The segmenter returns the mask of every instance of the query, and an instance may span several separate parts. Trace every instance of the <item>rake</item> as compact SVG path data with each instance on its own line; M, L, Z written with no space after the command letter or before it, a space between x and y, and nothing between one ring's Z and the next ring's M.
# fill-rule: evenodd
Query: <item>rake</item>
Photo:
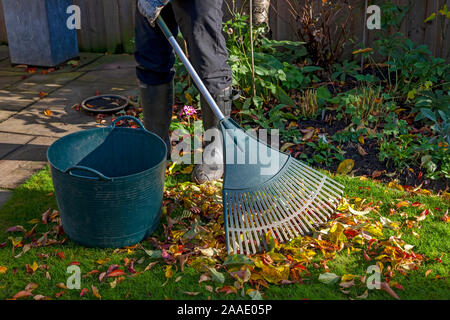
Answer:
M223 188L224 221L227 247L228 253L253 254L268 248L266 237L269 232L280 243L287 242L297 237L311 233L328 220L335 209L343 193L344 186L327 177L323 174L290 156L275 149L246 132L234 121L230 118L225 117L165 23L163 19L159 16L158 24L184 65L211 108L220 120L220 125L223 137L225 170Z

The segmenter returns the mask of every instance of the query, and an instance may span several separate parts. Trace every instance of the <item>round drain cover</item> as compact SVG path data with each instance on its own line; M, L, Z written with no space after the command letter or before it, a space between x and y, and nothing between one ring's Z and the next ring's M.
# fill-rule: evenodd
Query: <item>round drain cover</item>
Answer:
M110 94L102 95L91 97L83 101L81 105L83 109L90 112L99 113L111 113L121 111L129 105L129 102L127 98L123 96Z

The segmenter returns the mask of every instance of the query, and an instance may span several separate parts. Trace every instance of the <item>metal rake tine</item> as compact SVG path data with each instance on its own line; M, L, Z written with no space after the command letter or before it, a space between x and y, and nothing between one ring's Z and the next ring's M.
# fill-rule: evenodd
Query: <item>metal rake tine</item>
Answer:
M337 197L341 197L342 195L342 189L339 189L339 186L332 180L323 174L320 173L316 171L311 170L310 171L308 167L301 166L297 166L293 165L290 169L294 171L298 172L299 175L311 181L315 181L320 180L320 181L324 178L325 178L324 183L324 189L328 191L329 193L334 195Z
M305 208L307 207L306 204L301 204L294 200L294 202L297 206L298 207L296 211L297 212L294 212L295 215L309 226L309 228L307 227L302 223L303 228L306 233L309 233L311 229L315 229L314 228L302 213L303 213ZM292 192L290 192L286 189L284 184L280 184L280 189L284 191L285 194L291 194L291 198L292 196Z
M245 195L248 201L247 202L247 207L249 211L250 212L251 212L254 219L254 222L259 231L255 231L255 235L258 245L260 251L264 245L265 249L266 248L265 239L265 235L267 228L264 227L265 224L258 210L255 209L254 204L253 194L250 192L246 192ZM261 244L262 241L262 246Z
M254 253L255 253L262 248L261 247L256 229L257 228L259 228L259 224L256 223L256 219L253 214L251 210L249 208L249 203L248 205L249 200L247 194L245 193L241 193L240 195L243 200L243 201L247 215L247 219L249 223L249 233L251 241L251 245ZM258 249L255 248L254 242L256 242L258 247Z
M311 199L307 199L312 197L313 193L305 194L300 194L299 192L295 192L288 183L287 179L281 178L284 183L281 188L290 194L292 198L292 201L299 207L299 211L305 210L306 209L311 210L312 203ZM300 214L301 218L306 221L310 228L314 229L314 228L304 216ZM322 222L322 220L315 216L315 213L314 216L320 222ZM305 206L305 204L309 202L310 202L310 206ZM301 205L300 201L305 203Z
M307 173L301 170L297 171L294 170L293 172L297 172L298 173L296 174L301 176L304 183L314 187L315 186L317 185L316 182L317 177L311 176ZM332 194L337 198L340 198L342 195L337 194L336 192L330 189L325 185L323 185L324 193L326 189L326 191Z
M249 213L245 204L245 198L244 198L242 193L239 193L239 199L241 204L242 212L242 217L243 225L244 227L243 232L247 234L248 240L250 242L250 246L254 253L256 250L254 244L253 235L251 231L252 227L252 222L249 216Z
M330 201L329 199L321 199L326 197L322 194L323 190L319 190L319 191L313 202L315 204L312 208L316 209L313 211L321 215L324 219L326 222L326 220L334 210L334 209L330 208L327 202L331 202ZM314 192L313 188L311 185L307 184L306 183L305 188L311 192ZM321 209L323 211L323 215L321 211ZM324 213L326 217L323 216ZM320 221L323 222L325 221Z
M319 175L326 176L322 173L321 173L313 168L300 161L295 161L294 164L305 169L307 169L313 173L317 175ZM328 176L327 179L328 183L338 190L339 192L343 192L344 186L336 181L331 179Z
M319 172L306 166L295 166L291 167L294 168L298 170L301 174L301 175L305 175L307 176L311 179L319 179L323 177L325 177L326 178L324 188L328 190L331 193L338 197L342 197L343 190L338 187L340 187L344 188L343 186ZM332 188L334 189L329 189Z
M291 211L291 213L288 213L287 210L286 206L282 206L281 209L282 210L284 211L286 215L291 217L296 225L295 225L297 228L297 230L295 229L294 228L295 237L298 237L298 233L299 232L302 236L304 234L304 230L307 230L305 226L303 225L302 221L298 221L294 219L295 214L295 208L292 207L292 203L290 206L289 204L289 211ZM299 222L302 227L301 227L296 223ZM271 191L271 192L275 192L272 188ZM286 199L285 198L286 203L290 203L286 201ZM284 195L280 195L283 197L284 197ZM294 214L290 214L293 213L294 213ZM303 229L302 228L303 226Z
M294 186L287 183L290 180L292 184L296 181L294 180L292 180L292 176L285 179L287 180L286 187L287 187L291 189ZM316 211L315 209L315 212L322 216L323 220L318 218L321 224L322 223L326 221L326 219L320 211ZM305 185L305 189L306 188L309 190L310 194L313 194L314 190L310 189L309 187ZM307 201L306 200L303 196L299 194L298 196L304 199L303 200L303 201ZM313 200L317 201L322 201L321 199L317 197L317 198ZM315 206L313 206L314 209L318 208ZM326 217L328 215L325 210ZM320 194L320 189L319 192Z
M227 216L227 222L228 230L226 230L227 234L227 253L230 254L230 250L231 244L232 242L233 247L233 251L236 252L235 247L235 236L233 231L230 231L234 229L234 225L232 217L233 213L232 212L232 205L230 199L229 193L226 193L224 200L226 204ZM230 239L230 233L231 234L231 238L233 239Z
M242 215L243 216L241 203L239 201L238 197L236 197L236 193L235 192L234 197L236 202L237 212L237 219L240 223L239 224L240 232L239 230L240 247L240 251L241 253L245 252L249 252L248 240L246 234L245 230L244 219L242 219ZM242 242L243 239L243 244ZM245 249L244 247L245 244Z
M233 234L235 238L234 241L233 246L234 250L234 254L237 254L239 249L243 246L240 243L241 239L240 234L238 231L239 230L238 217L238 212L235 201L234 200L234 196L233 192L230 192L230 202L232 206L233 210L232 219L234 228L234 232Z
M267 202L265 198L266 195L263 194L263 190L258 190L257 195L257 196L260 200L260 201L256 203L260 204L263 209L262 211L265 212L271 222L269 225L270 225L270 230L274 237L275 236L279 234L279 238L281 236L281 232L273 225L280 219L274 214L273 210L274 211ZM287 238L286 234L285 237Z
M249 206L254 213L254 215L258 216L260 221L257 223L261 222L260 227L261 228L260 231L259 238L260 238L265 250L267 250L267 245L265 241L265 235L268 229L267 227L268 223L263 220L263 215L261 215L259 211L256 209L254 204L253 197L252 193L249 193L249 197L253 200L249 202ZM264 225L266 225L266 228L264 228Z
M278 223L280 222L284 219L278 214L279 212L273 208L276 204L276 202L272 201L268 202L269 200L267 199L269 195L268 191L267 193L267 188L264 188L264 192L266 196L267 197L263 197L263 200L267 207L271 207L271 210L272 214L278 218L275 221L277 221L271 225L275 228L276 228L277 232L279 229L281 232L279 236L280 237L281 237L281 233L283 234L286 240L282 240L284 241L288 241L290 238L287 236L285 231L281 224L279 226ZM275 227L274 224L278 224ZM271 206L270 203L272 203L272 207ZM270 198L272 198L271 195Z
M260 200L260 195L258 192L252 191L254 200L253 205L255 209L255 211L259 212L262 221L264 221L264 226L265 224L266 229L263 235L262 234L262 239L264 246L266 250L268 249L266 241L266 235L267 231L271 231L272 235L276 233L272 225L269 221L267 215L270 219L270 214L268 213L268 209L265 208L262 200Z

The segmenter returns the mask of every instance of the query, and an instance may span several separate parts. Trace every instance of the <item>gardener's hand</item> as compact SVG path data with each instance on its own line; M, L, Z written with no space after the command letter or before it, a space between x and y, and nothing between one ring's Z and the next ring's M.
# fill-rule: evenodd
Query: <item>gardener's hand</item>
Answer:
M138 9L141 14L148 19L149 23L154 27L155 27L155 23L161 11L170 1L171 0L138 0Z

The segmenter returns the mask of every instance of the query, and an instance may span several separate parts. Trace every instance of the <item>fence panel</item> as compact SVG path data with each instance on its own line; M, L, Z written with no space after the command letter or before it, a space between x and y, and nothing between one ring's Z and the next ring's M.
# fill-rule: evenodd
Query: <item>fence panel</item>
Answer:
M80 49L84 51L105 52L133 52L134 18L136 7L136 0L74 0L74 4L81 6L82 29L78 33ZM412 6L400 30L414 42L426 44L435 55L450 59L450 24L447 19L441 24L441 20L424 23L425 19L431 14L438 11L445 3L450 9L450 0L396 0L392 2L403 5L407 4ZM298 40L297 32L298 24L291 13L289 2L300 6L307 0L272 0L270 15L271 34L275 39L284 40ZM352 20L348 25L349 35L357 39L362 39L364 20L364 0L355 0L351 2L355 7ZM7 40L2 7L0 0L0 42L6 42ZM225 0L224 7L224 19L230 19L229 8L234 0ZM235 0L235 6L239 11L249 0ZM376 31L367 31L368 46L372 43ZM319 7L323 0L313 0ZM381 0L374 3L381 3Z

